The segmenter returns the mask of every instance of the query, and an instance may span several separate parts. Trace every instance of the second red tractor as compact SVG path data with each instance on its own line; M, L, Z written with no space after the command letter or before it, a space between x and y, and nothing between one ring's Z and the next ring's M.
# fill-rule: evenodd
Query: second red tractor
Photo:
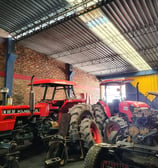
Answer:
M110 104L109 104L102 100L98 101L97 104L93 105L93 109L95 118L96 118L96 122L100 125L101 130L103 130L102 133L106 142L114 143L119 140L123 140L124 138L128 138L128 141L131 141L137 143L141 143L153 145L157 133L157 129L155 133L155 128L153 120L157 114L155 111L150 110L150 109L149 105L144 102L126 100L114 99L114 101ZM106 86L109 85L117 85L121 86L130 82L132 81L128 79L121 80L123 79L116 79L114 80L106 80L102 81L100 85Z

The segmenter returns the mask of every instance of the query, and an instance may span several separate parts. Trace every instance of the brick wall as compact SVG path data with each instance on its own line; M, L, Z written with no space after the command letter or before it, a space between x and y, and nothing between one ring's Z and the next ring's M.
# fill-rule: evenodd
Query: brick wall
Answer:
M5 43L4 42L0 44L0 71L4 71L5 69Z
M24 75L31 76L34 74L37 78L53 78L66 79L67 70L66 69L66 65L47 56L42 54L40 54L30 49L26 48L25 48L22 46L16 45L16 53L18 56L16 60L15 65L14 72L20 74Z
M30 88L29 88L28 84L32 75L35 75L36 78L41 78L39 79L46 78L62 79L67 80L67 74L68 72L66 64L32 50L24 47L17 44L15 50L18 57L17 58L15 62L14 71L13 92L13 103L16 104L28 104L29 100L29 92ZM74 88L79 98L81 93L87 94L87 95L92 97L91 102L94 103L98 100L99 96L99 83L95 76L89 74L77 69L78 68L73 68L73 69L75 73L73 77L73 82L74 80L77 84L78 85ZM4 58L5 54L4 49L4 45L0 45L0 68L1 66L0 72L4 71L5 65ZM39 101L41 97L43 90L39 90L39 88L34 88L36 96L36 101ZM1 83L0 87L2 87L4 83L4 79L1 75L0 77L0 81Z
M14 79L13 93L14 103L17 104L28 104L29 96L29 87L27 86L30 81L25 77L30 77L34 74L36 78L44 79L48 78L49 79L53 78L62 79L66 80L67 69L65 64L55 60L42 54L36 52L32 50L19 45L16 45L16 53L18 56L15 62L14 73L23 75L24 77L24 79ZM36 97L36 101L39 101L43 93L43 89L35 88Z
M99 83L95 76L91 75L76 68L73 68L73 69L75 73L74 78L73 76L73 80L77 83L77 87L76 85L75 89L77 93L77 97L78 95L79 97L80 93L84 93L85 98L87 93L87 96L91 98L91 102L92 104L96 103L99 98Z

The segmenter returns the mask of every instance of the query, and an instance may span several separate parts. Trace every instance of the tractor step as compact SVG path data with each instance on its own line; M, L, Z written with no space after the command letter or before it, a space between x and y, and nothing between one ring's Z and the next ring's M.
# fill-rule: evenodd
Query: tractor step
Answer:
M54 158L52 158L45 161L45 168L59 168L61 159L58 157Z

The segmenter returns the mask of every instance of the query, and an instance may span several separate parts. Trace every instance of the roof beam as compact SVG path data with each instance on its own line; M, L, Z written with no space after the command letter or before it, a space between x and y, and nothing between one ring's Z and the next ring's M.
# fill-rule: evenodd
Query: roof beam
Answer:
M85 67L83 66L95 65L104 63L109 62L115 61L114 60L115 58L119 56L116 54L112 54L114 55L110 55L107 57L99 58L90 60L85 62L86 61L74 64L74 66Z
M58 52L54 54L50 54L49 56L53 58L57 58L66 57L73 54L82 53L82 52L90 50L96 48L98 43L100 43L100 42L98 39L97 41L90 43L86 45L71 49L66 51L60 52Z
M97 75L96 77L100 80L113 78L128 77L140 76L149 75L158 74L158 69L153 70L143 71L128 73L117 74L105 75Z
M29 25L27 25L19 30L18 31L19 33L14 32L11 34L14 40L17 41L21 40L30 36L36 33L38 33L53 26L60 24L66 21L81 15L99 7L109 3L110 2L114 0L97 0L97 2L93 4L91 3L94 1L89 0L85 0L78 4L76 4L68 9L65 9L65 10L61 12L57 12L52 16L45 16L42 21L42 18L33 23L30 24L32 24L30 28ZM88 5L91 4L93 5Z

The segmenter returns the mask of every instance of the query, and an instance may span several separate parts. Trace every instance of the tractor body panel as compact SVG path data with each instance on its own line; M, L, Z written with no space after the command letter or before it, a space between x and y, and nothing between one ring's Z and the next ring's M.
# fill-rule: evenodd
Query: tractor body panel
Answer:
M67 113L69 108L70 108L74 105L80 103L85 103L85 100L81 99L71 99L73 100L69 99L64 99L66 100L51 100L53 101L50 100L45 102L49 104L49 109L52 110L58 110L63 113Z
M59 125L60 123L61 117L63 113L68 113L69 109L71 108L76 104L81 103L85 103L85 100L81 99L71 99L73 100L69 99L64 99L66 100L59 100L47 101L48 105L49 103L49 108L50 112L49 113L53 115L53 112L55 116L56 114L56 120L57 118Z
M17 117L30 117L31 115L30 108L29 110L29 105L20 105L18 106L0 106L0 131L6 131L13 130L14 128L15 122ZM33 115L37 116L38 115L42 117L44 117L48 116L49 112L49 108L47 104L43 103L41 103L35 106L35 112L34 110Z
M130 123L131 121L132 123L133 112L133 108L149 108L149 107L146 103L137 101L122 101L121 103L120 101L119 108L119 112L125 114L127 117Z
M52 119L60 124L61 117L63 113L68 113L69 109L73 107L75 105L79 103L83 103L87 102L83 99L77 99L75 95L75 93L73 89L73 86L77 84L76 83L71 81L62 80L56 79L43 79L39 80L36 80L32 82L32 85L36 87L41 87L45 88L44 94L43 97L40 102L43 103L48 103L49 105L49 115ZM65 93L66 98L65 99L61 99L59 100L55 98L56 92L58 90L63 90ZM46 89L50 88L54 89L53 90L52 96L49 98L51 99L47 99L48 90ZM72 98L69 94L68 96L68 92L69 88L72 92Z

